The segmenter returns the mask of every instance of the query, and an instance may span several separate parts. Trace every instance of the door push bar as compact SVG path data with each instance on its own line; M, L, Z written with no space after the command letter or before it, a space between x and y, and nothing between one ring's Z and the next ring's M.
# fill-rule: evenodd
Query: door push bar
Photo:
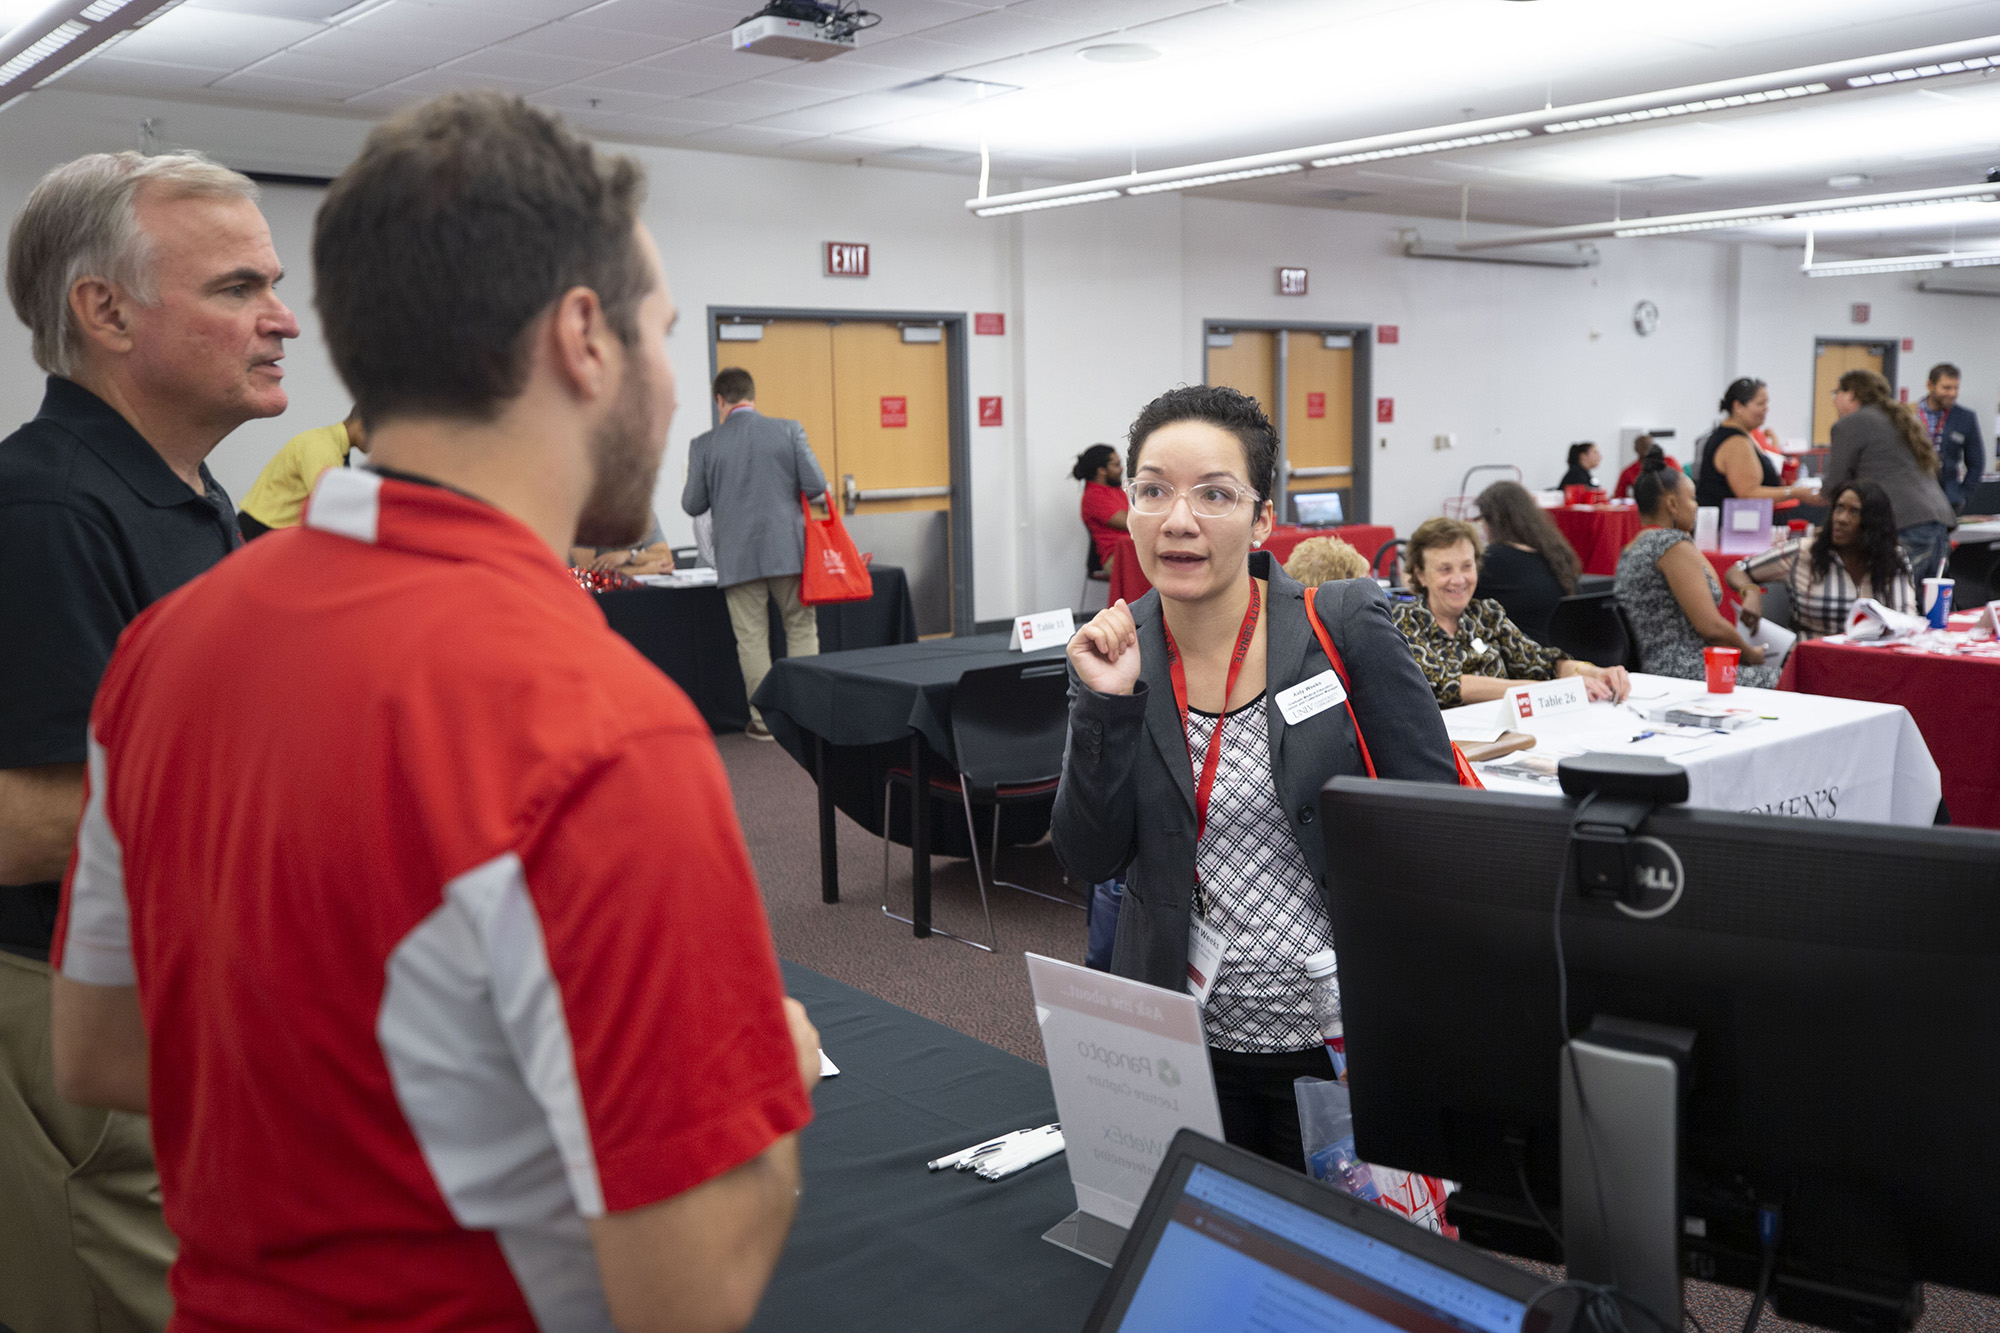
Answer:
M844 513L853 516L860 501L886 501L910 499L946 498L950 493L950 486L893 487L864 490L857 487L853 474L845 474L842 479Z

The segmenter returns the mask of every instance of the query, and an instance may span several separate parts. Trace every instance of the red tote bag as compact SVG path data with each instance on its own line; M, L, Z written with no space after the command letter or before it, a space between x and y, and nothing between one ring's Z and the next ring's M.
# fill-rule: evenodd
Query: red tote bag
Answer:
M1318 616L1315 604L1315 589L1307 589L1305 599L1306 609L1312 628L1330 663L1350 697L1346 704L1368 776L1375 779L1377 774L1366 742L1354 713L1351 701L1351 685L1342 658ZM1459 786L1484 790L1484 785L1455 742L1451 745Z
M801 503L805 519L804 563L800 588L801 602L812 605L868 600L872 595L872 579L866 565L845 528L837 509L828 495L826 519L814 517L810 500L802 492Z

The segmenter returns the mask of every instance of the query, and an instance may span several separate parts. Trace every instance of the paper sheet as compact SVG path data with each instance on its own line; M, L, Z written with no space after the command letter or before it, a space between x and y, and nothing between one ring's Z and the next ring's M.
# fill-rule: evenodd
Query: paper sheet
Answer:
M1462 744L1486 744L1497 740L1505 729L1495 718L1496 710L1491 704L1485 704L1446 710L1443 714L1448 736L1453 741Z
M1744 626L1742 614L1739 606L1737 624L1747 643L1765 649L1764 665L1781 669L1797 639L1795 633L1773 622L1767 617L1760 617L1757 628L1753 631Z
M841 1072L828 1057L822 1048L819 1052L820 1060L820 1076L824 1078L836 1076Z

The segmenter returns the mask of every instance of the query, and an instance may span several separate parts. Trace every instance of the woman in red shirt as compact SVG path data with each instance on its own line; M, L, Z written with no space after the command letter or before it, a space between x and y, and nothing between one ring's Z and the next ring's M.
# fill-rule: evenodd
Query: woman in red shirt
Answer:
M1128 500L1121 486L1123 463L1114 447L1102 443L1092 445L1078 456L1072 472L1074 478L1085 482L1081 503L1081 516L1094 544L1099 566L1108 569L1117 545L1118 534L1126 532Z

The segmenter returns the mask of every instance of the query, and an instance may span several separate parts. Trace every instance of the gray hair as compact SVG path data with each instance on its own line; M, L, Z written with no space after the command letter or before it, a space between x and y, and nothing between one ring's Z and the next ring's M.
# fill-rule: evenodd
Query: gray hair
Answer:
M141 187L152 186L171 197L258 198L258 187L249 179L196 152L152 156L128 151L87 155L53 169L39 181L15 222L8 242L7 291L18 317L31 331L34 360L49 374L71 376L79 369L84 343L68 298L79 280L95 276L121 287L142 305L159 300L153 274L154 242L138 225L135 202Z

